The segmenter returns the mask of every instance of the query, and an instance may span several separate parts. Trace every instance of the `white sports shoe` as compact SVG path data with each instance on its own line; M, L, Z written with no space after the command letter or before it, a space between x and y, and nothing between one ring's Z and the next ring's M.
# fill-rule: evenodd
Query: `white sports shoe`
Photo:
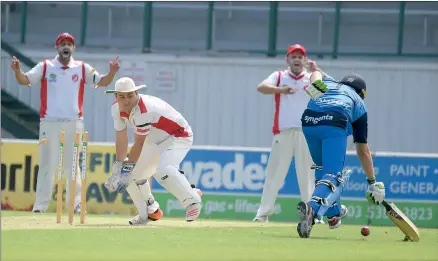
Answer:
M74 212L74 214L80 214L81 208L81 204L80 203L75 207ZM87 214L87 211L84 212Z
M255 222L269 222L268 216L257 216L252 220Z
M190 205L186 208L186 220L187 222L191 222L197 219L200 214L201 206L201 204L199 203L194 203Z
M324 220L322 219L324 218L320 219L315 218L314 220L315 224L325 224Z
M139 215L136 216L129 221L129 224L132 225L137 226L144 225L148 223L148 219L144 219Z

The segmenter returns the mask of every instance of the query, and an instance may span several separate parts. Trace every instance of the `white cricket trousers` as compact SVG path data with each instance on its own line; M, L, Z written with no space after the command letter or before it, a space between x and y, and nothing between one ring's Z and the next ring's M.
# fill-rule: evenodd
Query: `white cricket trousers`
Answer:
M176 197L180 201L184 208L193 203L201 203L201 198L191 187L189 182L186 177L179 172L180 164L192 146L193 141L193 137L181 138L177 138L172 136L162 143L158 145L154 144L150 144L146 142L143 146L139 159L133 171L133 179L140 181L154 176L155 180ZM139 205L136 205L140 213Z
M133 179L138 180L147 179L151 177L156 173L158 168L163 168L169 165L179 168L180 164L192 146L193 139L191 137L187 138L179 138L171 137L159 145L147 143L147 138L144 144L138 161L133 171Z
M64 121L60 120L56 121L49 121L42 119L40 123L40 130L39 135L40 141L45 138L46 140L45 144L39 144L39 167L36 190L36 199L33 207L33 211L37 210L44 211L48 209L51 200L54 178L58 176L55 174L58 162L59 152L60 134L61 130L65 132L64 154L64 174L63 179L64 189L66 189L66 194L65 196L67 209L68 209L69 195L72 171L73 153L73 149L74 139L76 131L80 132L82 137L82 133L84 129L82 120ZM77 171L77 178L75 202L75 208L80 202L81 191L79 162L78 160ZM64 183L66 179L68 183Z
M257 216L268 216L273 214L276 200L278 192L284 181L290 166L293 157L295 157L295 165L297 178L300 191L301 199L305 202L309 201L313 192L315 185L315 176L314 172L311 168L313 162L303 133L301 128L291 128L282 131L278 134L274 135L271 151L266 171L266 176L260 206L257 213Z

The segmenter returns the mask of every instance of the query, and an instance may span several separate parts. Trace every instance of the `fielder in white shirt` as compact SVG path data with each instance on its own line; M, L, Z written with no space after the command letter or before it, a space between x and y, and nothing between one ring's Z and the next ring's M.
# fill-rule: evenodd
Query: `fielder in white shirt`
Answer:
M193 140L193 134L190 126L183 116L170 105L157 97L139 94L138 90L147 86L136 86L132 78L124 77L115 82L115 89L105 93L114 93L116 100L112 107L112 114L116 136L116 160L112 168L112 175L105 184L108 189L123 193L126 189L138 210L139 214L128 222L132 225L142 225L147 223L151 216L156 220L163 216L158 203L154 200L147 179L153 176L158 183L175 196L186 210L186 218L188 222L193 221L199 216L201 208L201 191L193 187L186 178L179 170L179 166L192 146ZM128 159L126 158L128 150L128 127L134 129L135 134L134 143L130 150Z
M266 171L266 177L262 195L261 202L254 221L268 221L268 217L273 214L276 199L280 188L283 183L289 169L293 157L295 157L295 166L301 199L306 202L310 200L315 184L315 176L314 172L311 168L313 162L304 136L302 130L301 117L308 104L310 98L304 89L309 85L310 77L311 73L307 72L304 65L308 63L312 71L317 69L316 63L307 59L305 47L296 44L289 47L286 56L286 62L289 67L287 70L273 72L272 74L258 85L257 89L260 93L265 94L274 95L275 103L275 110L273 128L273 132L274 136L270 155Z
M101 75L87 63L73 59L72 55L75 50L75 39L70 33L62 33L57 37L55 46L57 51L57 57L39 62L36 66L26 73L21 70L19 60L13 56L11 67L15 73L16 80L21 85L29 86L40 83L40 94L39 167L36 191L36 198L33 208L33 212L45 212L50 205L55 170L58 162L59 140L60 131L65 131L64 175L71 178L74 136L76 132L82 133L84 129L83 122L83 108L85 84L91 84L95 86L109 86L120 66L117 58L110 62L109 71L106 75ZM79 177L77 179L75 201L75 213L80 212L80 204L81 186ZM71 179L67 178L67 195L69 194L70 183ZM66 196L66 205L69 206L69 197ZM78 177L80 172L78 167Z

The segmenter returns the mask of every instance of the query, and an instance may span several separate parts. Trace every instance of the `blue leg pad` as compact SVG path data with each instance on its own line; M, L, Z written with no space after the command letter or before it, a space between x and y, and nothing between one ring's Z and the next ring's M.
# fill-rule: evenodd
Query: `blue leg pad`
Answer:
M323 215L324 216L332 216L339 215L341 207L340 201L340 197L345 185L348 182L351 171L344 171L343 174L339 173L335 175L330 173L324 175L323 179L318 181L310 203L313 209L317 214L317 218L321 219ZM338 203L334 206L333 206L335 202Z
M341 208L340 201L339 201L334 204L334 205L327 209L327 210L324 215L325 216L327 216L329 218L336 216L342 215L341 214Z

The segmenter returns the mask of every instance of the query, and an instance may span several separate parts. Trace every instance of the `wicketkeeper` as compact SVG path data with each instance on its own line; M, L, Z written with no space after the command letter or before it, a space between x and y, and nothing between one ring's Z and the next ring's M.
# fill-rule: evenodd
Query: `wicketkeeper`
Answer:
M115 89L105 93L114 93L117 100L112 107L112 115L116 132L116 147L117 161L113 164L112 175L106 182L107 187L122 193L126 190L140 213L130 221L131 225L147 224L148 219L161 219L162 213L153 197L147 179L153 176L159 184L175 196L186 210L186 221L194 221L199 216L201 208L201 191L193 188L185 176L180 173L179 166L192 146L193 140L193 134L190 126L183 116L165 101L153 96L138 94L138 90L147 86L136 86L131 78L124 77L118 80L115 85ZM128 127L135 130L135 139L127 160L126 160L128 145Z

